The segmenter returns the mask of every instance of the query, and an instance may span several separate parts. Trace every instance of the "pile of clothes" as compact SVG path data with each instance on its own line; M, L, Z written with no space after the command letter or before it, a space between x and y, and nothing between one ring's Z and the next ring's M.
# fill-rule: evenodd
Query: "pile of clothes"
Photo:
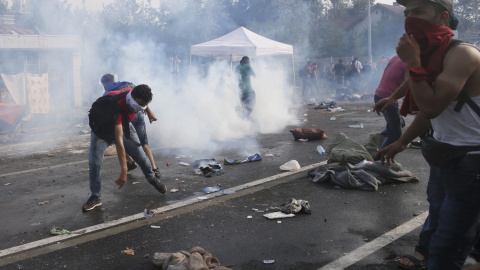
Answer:
M156 252L153 257L153 263L164 270L207 270L211 269L216 270L231 270L231 269L220 265L219 260L208 251L200 247L196 246L188 251L181 251L173 253L168 253Z

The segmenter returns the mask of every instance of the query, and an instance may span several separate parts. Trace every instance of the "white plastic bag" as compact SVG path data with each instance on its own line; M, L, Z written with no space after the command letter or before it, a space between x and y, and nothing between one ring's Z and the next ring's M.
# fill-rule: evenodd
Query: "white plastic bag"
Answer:
M300 169L301 167L297 161L296 160L292 160L280 166L280 169L284 171L295 171Z

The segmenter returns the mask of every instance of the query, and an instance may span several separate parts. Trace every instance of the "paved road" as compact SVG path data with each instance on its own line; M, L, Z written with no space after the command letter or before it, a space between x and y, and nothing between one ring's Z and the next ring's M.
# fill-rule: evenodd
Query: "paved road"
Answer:
M297 115L309 118L276 134L262 134L230 142L221 142L222 149L213 156L194 156L190 149L168 148L157 146L154 140L150 143L168 189L179 188L179 192L160 195L147 183L138 169L129 173L127 185L119 191L112 182L119 172L117 156L106 157L102 174L103 207L87 213L81 213L81 206L88 197L88 153L89 135L79 135L81 128L54 134L41 141L15 142L0 145L0 212L2 216L0 238L0 269L158 269L151 263L154 252L174 252L200 246L212 252L223 264L235 269L388 269L395 268L392 258L411 251L428 207L425 196L428 167L419 150L409 148L396 159L420 179L420 183L405 183L380 186L377 192L341 189L328 184L313 183L306 172L329 159L316 151L317 145L328 146L340 132L363 145L368 142L369 134L381 131L384 126L384 119L369 111L372 107L370 101L338 102L347 111L335 113L336 121L329 120L333 113L303 105ZM231 159L240 158L238 147L231 145L241 145L243 153L260 154L263 161L228 166L224 165L224 173L209 178L194 174L191 167L183 166L178 162L192 163L197 159L214 158L222 164L225 158ZM280 221L267 219L253 209L267 209L285 202L291 198L308 200L312 209L312 215L300 215ZM288 131L292 127L323 128L328 137L325 141L296 142ZM234 194L209 194L205 200L197 199L203 195L202 188L219 184L222 189L236 190ZM279 166L293 158L304 168L296 173L280 171ZM52 227L65 228L75 233L62 236L51 236L48 231ZM143 219L143 209L152 209L160 214L148 219ZM136 251L134 256L120 254L127 247ZM347 125L363 123L364 129L351 129ZM264 264L263 260L274 260L274 264Z

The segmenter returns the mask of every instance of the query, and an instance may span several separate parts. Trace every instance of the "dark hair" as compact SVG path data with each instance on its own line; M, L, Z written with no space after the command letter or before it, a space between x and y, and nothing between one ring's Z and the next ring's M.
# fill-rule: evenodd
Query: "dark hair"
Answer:
M148 85L144 84L141 84L133 88L132 93L132 97L135 99L139 98L140 99L146 102L150 102L152 99L153 93L152 95L151 89Z
M459 22L457 17L452 13L447 10L447 8L446 8L440 4L432 2L431 3L431 4L433 7L436 15L446 11L449 13L450 19L449 21L448 21L446 26L453 30L456 30L458 26Z
M249 64L250 63L249 58L248 56L244 56L244 58L243 56L240 62L240 64Z
M114 75L110 74L107 74L103 75L101 79L101 83L105 86L109 86L107 85L114 83Z

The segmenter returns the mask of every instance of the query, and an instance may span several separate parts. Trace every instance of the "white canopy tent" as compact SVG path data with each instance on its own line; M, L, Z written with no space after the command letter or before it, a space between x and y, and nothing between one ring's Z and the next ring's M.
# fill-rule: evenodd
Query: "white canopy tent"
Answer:
M295 71L293 51L293 46L269 39L255 33L243 27L240 27L235 30L225 35L210 41L191 46L190 53L190 62L192 55L207 57L221 58L228 59L231 61L239 61L243 56L247 56L253 58L264 56L292 55L292 59L294 86L295 84Z

